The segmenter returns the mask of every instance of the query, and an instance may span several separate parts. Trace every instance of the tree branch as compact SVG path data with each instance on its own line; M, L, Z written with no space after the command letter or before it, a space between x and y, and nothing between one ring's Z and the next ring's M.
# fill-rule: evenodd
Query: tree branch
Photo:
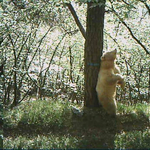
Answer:
M114 42L114 44L115 42L118 47L120 51L121 49L121 48L116 39L112 37L109 33L106 32L106 30L104 30L104 33L110 37Z
M85 39L86 39L86 32L84 28L79 20L77 15L71 3L66 3L66 5L70 11L76 23L79 28L80 31Z
M112 2L110 1L112 8L112 10L117 17L118 17L121 22L128 30L133 39L145 50L146 54L149 54L150 56L150 53L147 49L141 42L142 41L138 40L139 39L135 36L130 28L123 20L118 14L113 7Z
M148 12L150 16L150 7L144 0L140 0L140 2L142 2L144 4L148 11Z
M129 3L128 3L124 0L122 0L125 4L129 6L131 4ZM132 7L135 9L136 9L134 6Z

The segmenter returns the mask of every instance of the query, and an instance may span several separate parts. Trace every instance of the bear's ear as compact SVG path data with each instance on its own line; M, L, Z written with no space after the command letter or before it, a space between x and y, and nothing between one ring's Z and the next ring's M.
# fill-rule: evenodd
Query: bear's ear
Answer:
M105 56L103 56L102 55L101 60L105 60Z
M116 48L113 52L116 54L117 53L117 49Z

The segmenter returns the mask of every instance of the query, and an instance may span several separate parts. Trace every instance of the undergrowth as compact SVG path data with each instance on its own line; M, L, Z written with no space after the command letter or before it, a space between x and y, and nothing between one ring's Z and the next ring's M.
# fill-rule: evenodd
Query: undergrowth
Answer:
M50 101L42 100L44 101L39 100L38 101L34 101L26 103L17 107L12 110L6 111L4 113L5 118L4 121L5 125L11 127L15 127L19 125L26 126L33 125L37 127L41 127L42 125L42 128L47 127L62 127L64 124L66 119L68 119L70 112L70 107L68 103L66 101L66 103L59 101L54 102Z
M79 106L68 102L63 101L41 100L35 100L31 102L25 102L18 106L12 110L4 110L4 139L3 144L5 149L9 149L13 148L18 149L35 149L58 148L114 148L118 149L137 148L150 148L150 108L150 104L141 103L134 105L128 106L119 102L118 107L118 114L116 118L112 118L105 113L102 108L97 108L91 109L85 108L83 109L84 113L80 117L72 112L72 105L78 108L80 108Z

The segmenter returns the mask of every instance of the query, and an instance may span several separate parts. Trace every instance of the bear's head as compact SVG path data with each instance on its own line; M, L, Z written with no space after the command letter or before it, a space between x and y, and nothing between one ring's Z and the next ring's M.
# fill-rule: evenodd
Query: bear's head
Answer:
M117 50L112 50L114 51L107 52L102 55L101 60L101 67L104 69L110 69L110 68L114 69L116 56L117 52Z
M101 58L102 61L114 61L116 58L117 50L115 50L108 52L104 53L102 57Z

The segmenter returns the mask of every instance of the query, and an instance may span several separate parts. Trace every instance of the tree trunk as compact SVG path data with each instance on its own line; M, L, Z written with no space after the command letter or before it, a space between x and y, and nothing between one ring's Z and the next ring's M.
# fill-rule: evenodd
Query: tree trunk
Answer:
M104 20L105 4L105 0L101 0L102 5L93 6L94 3L88 3L87 12L87 22L86 33L85 50L84 54L85 64L84 74L85 78L85 86L84 105L87 107L98 107L99 105L96 91L96 87L99 69L100 67L100 57L102 56L103 46L103 36Z

